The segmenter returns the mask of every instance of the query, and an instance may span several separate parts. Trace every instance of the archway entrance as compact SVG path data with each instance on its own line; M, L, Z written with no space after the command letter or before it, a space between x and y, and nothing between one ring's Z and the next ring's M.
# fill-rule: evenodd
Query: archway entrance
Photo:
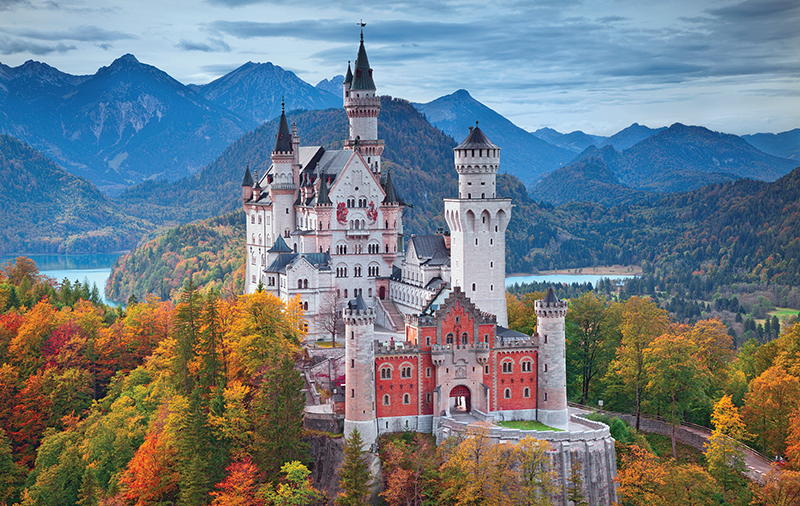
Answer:
M466 386L458 385L452 389L450 393L451 403L451 411L458 412L467 413L471 411L471 396L470 391Z
M379 297L381 300L385 300L385 287L381 286L379 289Z

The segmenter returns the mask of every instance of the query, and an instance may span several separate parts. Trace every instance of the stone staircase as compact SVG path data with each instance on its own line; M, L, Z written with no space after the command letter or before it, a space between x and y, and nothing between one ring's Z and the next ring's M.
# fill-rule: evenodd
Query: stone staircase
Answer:
M389 324L388 328L396 332L398 332L404 329L404 320L402 315L392 300L384 300L376 299L381 310L386 315L386 319Z

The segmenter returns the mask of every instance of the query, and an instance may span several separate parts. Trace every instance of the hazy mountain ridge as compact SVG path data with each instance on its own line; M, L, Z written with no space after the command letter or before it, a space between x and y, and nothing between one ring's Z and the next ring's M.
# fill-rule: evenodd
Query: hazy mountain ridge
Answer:
M592 145L596 146L600 145L608 138L601 136L587 134L579 130L564 134L548 127L544 127L531 133L537 137L551 144L568 150L577 153L579 153Z
M573 152L550 144L517 126L501 115L476 100L465 90L458 90L452 94L444 96L425 104L413 104L416 108L422 112L430 123L460 142L466 138L469 132L467 128L479 120L479 126L495 144L501 147L501 170L514 175L528 186L532 186L541 176L567 164L574 156Z
M252 128L281 115L281 101L285 101L286 110L306 109L310 110L342 107L341 84L340 82L338 95L320 87L315 87L299 78L293 73L271 63L258 63L248 62L235 70L207 84L196 86L195 89L206 99L239 115L252 121Z
M118 251L133 248L142 236L155 228L151 224L125 215L114 205L89 181L66 172L33 148L10 136L0 135L0 207L5 211L0 214L0 254L23 253L54 253L69 254Z
M760 133L740 136L746 141L758 149L768 154L779 157L794 160L800 162L800 128L796 128L792 130L775 134L769 133Z

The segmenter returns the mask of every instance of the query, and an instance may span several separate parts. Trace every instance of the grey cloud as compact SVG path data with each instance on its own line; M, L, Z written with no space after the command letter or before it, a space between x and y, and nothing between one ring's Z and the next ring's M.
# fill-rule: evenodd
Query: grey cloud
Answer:
M26 0L0 0L0 11L11 10L21 6L30 6L30 3Z
M13 54L31 54L39 56L56 52L61 53L76 49L75 45L68 46L62 43L53 46L43 45L17 39L11 39L3 36L0 40L0 54L10 55Z
M241 66L240 64L230 64L226 63L224 64L214 64L204 65L200 67L202 71L207 73L224 75L232 71Z
M6 30L16 35L23 36L31 39L52 41L63 40L71 40L85 42L106 42L129 39L134 39L139 38L135 35L117 31L111 31L100 28L96 26L78 26L67 30L55 31L27 30Z
M208 42L194 42L183 39L174 47L187 51L216 52L230 52L231 50L230 46L222 39L210 38L209 37Z
M777 16L785 16L788 11L795 11L794 15L797 16L800 11L800 4L795 0L747 0L739 4L726 7L707 10L711 14L730 21L747 21L760 18Z
M629 20L627 19L630 19L625 17L613 15L611 16L602 17L597 20L603 23L610 23Z

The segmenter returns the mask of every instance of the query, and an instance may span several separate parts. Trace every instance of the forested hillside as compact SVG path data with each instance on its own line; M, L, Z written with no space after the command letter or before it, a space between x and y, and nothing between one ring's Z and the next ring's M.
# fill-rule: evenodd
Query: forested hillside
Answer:
M121 212L89 181L69 174L37 151L12 137L0 134L0 235L0 255L19 252L76 254L80 253L117 251L133 248L141 236L153 229L152 225L143 220L129 217Z
M121 257L115 262L106 287L107 298L123 303L136 300L144 301L148 294L153 294L164 300L177 300L181 288L187 279L204 291L214 290L233 296L241 293L244 279L245 237L245 213L240 210L219 217L179 226L142 245L132 252Z

